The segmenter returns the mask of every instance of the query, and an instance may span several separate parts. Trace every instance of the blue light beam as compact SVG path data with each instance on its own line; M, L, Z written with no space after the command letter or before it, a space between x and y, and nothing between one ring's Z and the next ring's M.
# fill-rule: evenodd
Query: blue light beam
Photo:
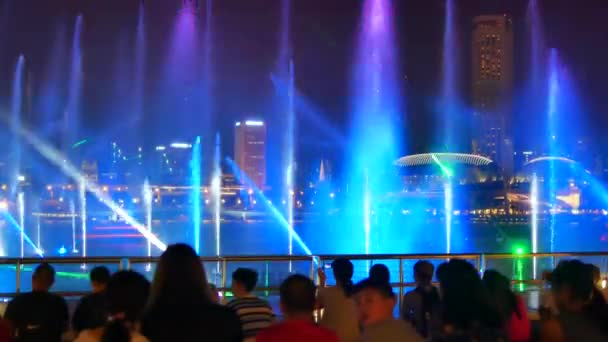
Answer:
M157 237L149 232L147 228L132 217L125 210L119 206L107 195L103 191L96 183L90 181L70 162L57 150L41 139L21 126L16 133L20 134L25 140L45 158L56 166L66 175L74 180L78 184L84 184L86 190L92 194L115 213L122 219L133 227L160 250L164 251L167 246Z
M9 210L2 210L1 213L2 217L14 228L18 230L19 234L23 237L24 241L34 249L35 253L41 257L45 257L44 256L42 252L33 242L16 220L8 211Z
M234 174L238 177L240 182L244 183L245 185L253 190L254 194L260 201L270 212L274 218L278 221L283 228L287 229L288 233L291 234L296 242L307 255L312 255L312 251L308 248L299 235L287 221L275 206L273 206L262 192L231 158L227 157L226 161L231 168Z

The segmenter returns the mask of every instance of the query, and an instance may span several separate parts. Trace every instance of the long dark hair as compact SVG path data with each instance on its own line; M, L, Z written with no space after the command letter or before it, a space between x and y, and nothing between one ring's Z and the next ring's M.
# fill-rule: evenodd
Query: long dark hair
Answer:
M104 328L101 340L103 342L127 342L131 340L129 325L133 326L140 318L141 314L145 307L150 291L150 282L142 275L134 271L120 271L111 276L107 286L106 294L108 309L111 318Z
M453 259L448 262L441 264L438 268L436 274L439 281L442 295L442 322L447 325L451 325L460 330L469 331L479 328L502 329L504 326L501 316L491 304L487 290L483 285L478 273L474 266L465 260L457 259Z
M180 243L168 246L161 256L155 272L150 299L150 306L165 305L196 305L209 304L213 302L203 266L195 251L188 245Z
M340 286L343 292L346 297L350 297L353 291L353 286L352 277L354 272L354 268L352 262L345 258L338 258L333 261L331 265L332 267L333 273L338 285Z
M502 314L504 321L508 321L513 313L515 313L518 319L522 319L523 313L519 311L517 297L511 288L510 280L505 276L495 270L488 270L484 272L483 279L483 283L492 298L497 310Z

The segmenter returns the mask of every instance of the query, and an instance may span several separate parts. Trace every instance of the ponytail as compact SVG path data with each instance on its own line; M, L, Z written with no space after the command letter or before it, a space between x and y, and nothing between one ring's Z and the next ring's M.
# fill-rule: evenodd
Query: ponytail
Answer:
M128 342L131 340L131 336L130 331L126 324L128 324L122 319L113 319L105 325L103 333L100 340L102 342Z

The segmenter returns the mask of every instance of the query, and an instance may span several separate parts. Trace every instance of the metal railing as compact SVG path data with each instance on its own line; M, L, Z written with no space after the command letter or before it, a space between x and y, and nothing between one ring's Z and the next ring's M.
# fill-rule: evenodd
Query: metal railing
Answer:
M373 262L397 263L397 282L392 282L392 286L397 288L401 299L405 289L416 286L413 281L406 281L406 274L405 263L409 261L425 260L434 261L445 261L455 258L470 260L480 271L498 266L492 264L498 262L503 262L502 266L509 266L509 262L529 260L549 259L548 268L553 268L561 258L588 258L599 259L594 261L605 273L608 268L608 251L606 252L541 253L531 254L509 254L487 253L453 254L410 254L398 255L394 254L354 255L285 256L270 255L266 256L239 256L201 257L200 262L205 263L215 263L220 279L218 289L224 293L228 290L227 275L229 265L243 263L289 263L291 269L291 263L304 263L305 267L300 269L300 273L308 273L311 279L316 280L316 268L334 260L339 257L347 258L354 262L366 261L366 271ZM26 266L38 264L43 261L55 265L84 265L99 264L110 265L119 269L131 269L137 266L155 264L159 261L159 257L91 257L83 258L67 257L65 258L0 258L0 265L8 266L15 269L15 292L7 293L0 293L0 297L11 297L23 290L22 277ZM537 277L523 276L518 278L513 276L513 284L537 284L541 281ZM278 286L259 286L258 291L276 291ZM85 292L71 291L57 292L63 295L80 295ZM394 267L391 272L395 271Z

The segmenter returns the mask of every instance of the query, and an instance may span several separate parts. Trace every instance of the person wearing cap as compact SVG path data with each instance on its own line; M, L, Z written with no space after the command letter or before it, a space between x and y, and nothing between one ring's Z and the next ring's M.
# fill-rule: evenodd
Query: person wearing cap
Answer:
M412 323L419 334L426 338L430 337L432 333L440 328L439 315L440 298L438 289L432 285L432 280L434 272L434 266L430 262L423 260L416 262L413 268L414 277L417 287L404 295L401 313L402 318Z
M396 319L393 314L393 310L396 304L396 297L390 284L373 279L368 278L355 285L354 292L354 296L357 307L359 322L363 329L361 342L415 342L424 340L415 330L412 326L403 320Z

